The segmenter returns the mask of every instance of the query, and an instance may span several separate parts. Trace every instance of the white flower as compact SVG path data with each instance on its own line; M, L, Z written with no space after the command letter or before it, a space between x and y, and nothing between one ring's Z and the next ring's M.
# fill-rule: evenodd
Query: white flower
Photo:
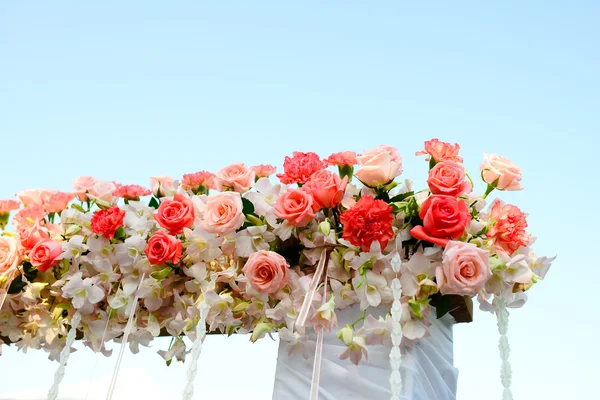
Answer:
M352 340L344 352L340 355L340 359L344 360L349 358L355 365L359 364L363 356L368 360L368 351L366 347L366 340L364 336L354 335L352 338Z
M434 289L436 285L433 279L435 277L436 267L423 253L415 253L408 262L404 262L401 267L401 274L400 279L402 287L402 294L406 296L419 296L422 294L426 297L432 294L430 289ZM422 293L422 288L427 288L427 290Z
M244 197L251 201L255 208L255 213L260 216L268 217L267 219L275 219L274 207L278 198L287 190L287 186L279 183L272 185L268 178L260 178L255 185L256 192L247 192Z
M88 278L82 279L82 272L78 272L70 277L62 289L63 295L66 298L72 298L72 304L76 309L80 309L87 305L96 304L104 298L105 294L103 290L94 284L92 278Z
M381 317L375 319L370 313L365 319L363 325L357 334L366 338L366 343L369 345L389 345L391 342L391 332L393 328L393 320L387 315L385 319Z
M336 308L342 309L357 302L358 302L358 298L352 287L351 283L342 284L339 280L331 279L330 284L332 289L336 300Z
M372 271L367 271L364 277L359 275L354 278L352 282L353 285L360 301L360 308L364 311L368 306L377 307L383 300L388 301L393 300L391 288L389 286L385 277Z
M251 226L239 233L236 240L236 256L245 258L248 257L253 253L262 250L269 250L270 248L269 243L275 240L276 236L271 232L267 231L267 225L263 225L261 226Z
M222 253L219 247L223 243L223 238L220 238L215 234L210 233L202 228L198 227L193 230L186 228L184 230L185 239L189 242L186 248L186 252L191 258L194 263L198 263L202 261L209 262L218 258Z
M297 331L293 331L287 328L282 328L278 330L280 341L288 342L287 347L288 354L290 357L294 356L297 352L302 351L307 344L308 338L306 335L302 334ZM309 358L306 352L302 352L305 358Z

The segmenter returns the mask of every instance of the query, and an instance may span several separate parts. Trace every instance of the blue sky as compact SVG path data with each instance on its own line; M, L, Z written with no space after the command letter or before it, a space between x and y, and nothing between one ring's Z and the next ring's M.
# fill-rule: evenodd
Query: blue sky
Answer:
M523 167L525 191L500 196L529 213L530 231L538 236L537 252L558 257L546 280L532 290L529 304L511 314L510 334L515 398L545 399L584 398L597 392L592 386L598 370L597 318L594 312L597 272L598 178L600 63L598 19L600 4L590 1L427 2L291 2L176 2L139 1L90 3L68 1L51 4L4 2L0 6L0 148L2 152L0 199L34 186L69 190L71 179L84 174L126 183L147 184L149 175L166 174L177 176L202 169L215 171L232 162L282 164L283 157L295 150L315 151L324 156L345 149L361 151L382 143L396 146L404 157L404 176L423 186L427 163L413 154L422 148L423 141L434 137L460 143L467 168L475 175L484 151L505 155ZM501 398L494 317L476 312L476 322L455 328L455 361L459 371L459 399ZM244 360L241 385L258 399L270 398L277 343L250 344L243 338L210 338L202 361L197 386L228 385L228 358ZM49 389L55 366L40 353L17 354L7 349L0 359L2 378L0 396ZM124 360L123 367L133 377L150 376L155 389L177 399L185 379L181 365L167 369L154 352L158 346ZM74 354L64 382L74 386L109 375L115 358L97 360L86 350Z

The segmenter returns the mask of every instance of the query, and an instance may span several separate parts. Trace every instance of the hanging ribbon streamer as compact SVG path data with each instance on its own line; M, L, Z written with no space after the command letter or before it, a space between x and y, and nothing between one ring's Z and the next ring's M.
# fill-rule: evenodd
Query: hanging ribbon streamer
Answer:
M98 354L94 348L95 354L94 353L95 360L94 365L91 372L85 399L86 400L88 399L89 394L95 372L96 371L99 359ZM109 312L107 315L107 321L101 338L100 345L101 343L100 351L102 348L103 345L104 347L104 342L112 314L112 310L111 308ZM110 295L110 291L107 296Z
M318 400L319 395L320 369L321 371L322 356L323 344L324 328L321 328L317 334L316 348L315 353L311 386L311 391L310 400ZM328 272L326 268L325 271L324 283L323 292L323 296L321 305L324 305L326 302L327 293L328 277Z
M6 279L0 288L0 312L8 295L8 291L16 273L16 269L11 270L13 271L8 272L2 277Z
M117 360L113 374L110 384L109 389L106 400L112 400L112 399L118 376L125 349L127 344L128 338L131 332L135 313L137 310L139 297L138 293L141 286L145 277L145 273L143 273L140 278L140 280L137 289L134 294L134 299L131 308L127 324L122 338L120 351Z
M81 321L81 315L78 310L77 310L73 316L70 329L67 335L65 346L62 350L60 356L60 363L59 367L55 373L53 385L49 391L47 399L50 400L56 400L58 395L59 390L59 386L65 374L65 367L71 352L71 348L75 340L76 336L77 329Z
M196 329L196 338L192 347L192 358L187 373L187 383L183 393L182 400L191 400L193 396L194 392L193 382L197 374L197 367L202 348L202 344L206 337L206 320L210 307L203 299L199 306L200 316Z
M501 373L500 373L503 390L502 400L512 400L513 398L512 393L510 388L511 384L512 376L511 366L509 360L510 348L507 336L509 313L506 308L506 304L504 299L500 297L495 297L497 322L498 330L500 334L499 347L500 356L502 361L501 366Z
M304 327L315 295L317 290L318 285L325 269L325 265L328 257L328 250L324 249L321 253L319 261L315 272L308 289L307 293L303 302L297 318L296 325L300 327Z
M390 381L392 395L391 400L399 400L400 393L402 389L402 378L400 373L401 361L402 361L401 356L400 344L403 336L401 322L402 309L400 300L401 298L401 283L398 277L401 265L401 260L397 254L392 260L392 268L396 276L392 281L392 291L394 300L392 305L391 312L393 323L393 327L391 335L392 347L390 354L390 362L392 370Z

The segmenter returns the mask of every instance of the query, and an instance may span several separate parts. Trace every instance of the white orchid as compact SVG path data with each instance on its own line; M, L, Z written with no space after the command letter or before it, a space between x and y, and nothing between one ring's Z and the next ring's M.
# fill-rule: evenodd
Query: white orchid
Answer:
M89 306L97 303L105 297L104 291L98 286L94 282L92 278L88 278L82 279L82 272L78 272L69 278L62 289L63 295L66 298L72 298L72 304L77 309L90 308Z

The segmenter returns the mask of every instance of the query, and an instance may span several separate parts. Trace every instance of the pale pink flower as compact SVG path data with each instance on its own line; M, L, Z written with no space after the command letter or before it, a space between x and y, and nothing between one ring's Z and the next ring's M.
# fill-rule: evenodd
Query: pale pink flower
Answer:
M36 205L44 205L48 200L56 191L52 190L42 189L29 189L21 192L16 195L25 206Z
M385 319L381 317L377 319L370 314L366 316L362 328L356 333L360 336L364 336L368 345L387 345L391 342L390 338L393 327L393 320L387 315Z
M340 355L340 360L350 359L353 364L358 365L360 362L363 356L368 360L368 351L366 347L366 337L358 335L353 335L350 342L347 346L346 350Z
M523 189L520 183L522 176L522 172L521 168L507 158L494 154L484 153L484 160L480 167L482 178L488 184L500 190L515 191L521 190Z
M384 185L391 182L402 173L402 160L400 155L396 149L390 146L380 145L373 149L365 152L356 158L361 166L355 173L356 177L364 184L370 187L376 187L380 185Z
M69 203L75 198L76 194L74 193L67 193L59 191L56 191L50 195L48 199L44 201L44 209L49 213L59 213L64 210L68 208Z
M444 294L451 294L475 296L478 292L492 275L489 263L489 252L479 248L474 244L450 240L444 249L442 265L436 269L436 280L441 293Z
M115 189L112 194L117 197L122 198L126 200L139 200L140 197L147 196L153 193L150 190L138 185L133 184L129 185L125 185L117 184Z
M276 171L276 167L271 165L259 164L261 165L254 166L251 168L254 172L257 179L263 178L267 178L272 175Z
M95 200L99 205L106 206L110 206L114 202L115 198L113 193L117 188L116 183L108 181L104 181L98 180L89 190L89 197Z
M73 180L72 185L81 201L87 201L86 193L88 193L91 188L96 184L97 180L96 178L89 176L81 176Z
M0 214L7 213L11 211L18 210L20 207L20 203L15 200L9 199L7 200L0 200Z
M169 176L152 176L150 179L150 184L152 192L155 196L160 198L165 196L172 195L175 189L174 184L175 186L175 179Z
M337 318L335 312L335 297L331 296L329 300L320 306L317 310L315 314L310 321L314 328L317 332L324 328L328 332L330 332L332 328L337 326Z
M242 163L234 163L220 170L215 177L215 185L217 190L221 191L232 190L241 193L248 191L252 186L254 184L255 172Z
M326 159L324 161L328 164L332 166L336 166L340 167L356 165L358 163L357 156L358 156L355 152L351 151L346 151L335 153L331 155Z
M201 223L202 226L207 232L219 234L223 236L234 232L243 225L245 218L243 212L243 206L241 196L238 192L223 192L215 195L207 197L203 213L203 217Z

